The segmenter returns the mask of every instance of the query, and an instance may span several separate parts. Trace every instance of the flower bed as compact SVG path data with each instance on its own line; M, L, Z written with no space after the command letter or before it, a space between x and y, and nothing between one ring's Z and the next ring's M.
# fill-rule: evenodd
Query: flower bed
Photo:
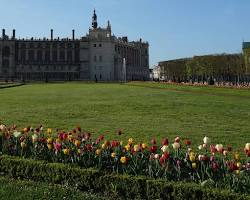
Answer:
M154 179L162 179L170 181L180 181L197 183L203 186L214 188L224 188L235 192L250 193L250 143L247 143L244 148L244 152L233 152L231 147L226 148L221 144L212 145L208 137L204 138L202 143L198 148L192 147L190 140L181 141L177 136L171 145L166 137L159 145L154 138L149 144L143 143L138 145L131 137L126 144L116 140L110 141L106 141L103 134L96 139L92 139L90 133L82 131L80 126L68 132L58 131L54 134L52 128L45 131L42 126L35 129L27 127L18 132L16 126L8 127L1 125L2 138L1 149L2 153L8 155L43 160L49 162L62 163L76 165L82 168L95 168L104 171L108 174L126 174L138 176L143 176ZM57 135L57 137L52 136Z
M102 171L94 169L83 169L72 164L50 163L43 161L38 161L31 159L27 159L3 155L0 160L0 170L1 174L14 179L25 179L47 183L67 185L85 192L89 192L97 194L101 193L102 196L107 196L107 199L153 199L192 200L202 199L207 200L213 200L217 199L222 200L227 200L231 199L236 200L249 200L250 196L236 193L232 193L226 190L221 190L212 188L206 188L194 183L171 182L159 179L155 180L147 177L122 175L116 174L106 174Z

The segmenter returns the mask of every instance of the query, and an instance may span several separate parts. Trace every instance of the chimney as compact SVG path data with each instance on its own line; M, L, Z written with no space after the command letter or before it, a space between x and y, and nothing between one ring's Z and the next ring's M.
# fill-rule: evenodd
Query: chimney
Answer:
M51 40L53 40L53 29L51 29Z
M13 30L13 34L12 39L15 39L16 37L16 32L14 28Z
M5 36L5 29L2 29L2 37L4 40Z
M72 33L72 40L75 40L75 30L73 28Z

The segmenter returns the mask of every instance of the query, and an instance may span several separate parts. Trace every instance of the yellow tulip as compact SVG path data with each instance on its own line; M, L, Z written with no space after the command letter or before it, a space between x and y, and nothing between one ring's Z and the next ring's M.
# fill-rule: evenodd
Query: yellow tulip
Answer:
M143 143L142 146L143 149L146 149L147 148L147 144L145 143Z
M75 140L74 145L75 143L75 146L79 147L81 142L79 140Z
M69 155L70 151L70 149L66 148L64 150L63 148L63 152L65 155Z
M189 157L190 161L193 162L196 160L196 154L194 152L190 152Z
M52 129L50 128L48 128L47 131L48 134L51 134L52 133Z
M127 150L125 151L129 151L130 149L130 145L128 143L124 148Z
M189 158L191 162L194 162L196 159L196 157L194 156L190 156Z
M107 145L104 143L103 145L102 143L102 147L101 145L102 149L106 149Z
M239 153L235 153L234 157L236 161L240 160L240 154Z
M100 155L101 153L101 149L97 149L95 153L97 154L95 155Z
M242 164L239 162L236 163L236 164L239 169L242 167Z
M195 169L197 168L197 165L194 161L192 164L192 168Z
M127 162L127 158L124 156L120 158L120 162L124 164Z
M133 138L129 138L128 143L129 145L133 144Z
M47 139L47 143L50 144L54 141L53 140L51 137Z
M77 153L80 154L81 154L81 149L77 149Z
M137 152L139 151L139 145L134 145L134 151Z
M48 143L47 146L50 151L53 147L54 146L50 143Z
M116 153L112 153L111 156L113 158L117 157L116 156Z

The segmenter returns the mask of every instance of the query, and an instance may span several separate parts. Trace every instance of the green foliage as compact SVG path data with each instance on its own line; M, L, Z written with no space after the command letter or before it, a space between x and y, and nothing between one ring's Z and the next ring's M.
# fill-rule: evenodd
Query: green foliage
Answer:
M31 200L35 199L46 200L61 200L63 199L68 200L72 199L77 200L81 200L86 199L90 200L105 199L98 196L87 193L84 193L73 187L65 185L58 185L39 182L19 180L6 178L7 177L0 177L0 192L1 196L0 198L6 200Z
M100 192L106 195L111 199L186 199L200 199L213 200L218 199L227 200L231 199L242 200L250 199L248 196L221 190L205 188L196 184L188 183L167 182L163 180L155 180L144 177L137 177L124 175L108 174L92 169L82 169L63 164L52 164L41 161L37 161L25 159L6 156L2 156L0 163L0 172L12 178L19 178L23 179L67 185L81 190L95 193Z

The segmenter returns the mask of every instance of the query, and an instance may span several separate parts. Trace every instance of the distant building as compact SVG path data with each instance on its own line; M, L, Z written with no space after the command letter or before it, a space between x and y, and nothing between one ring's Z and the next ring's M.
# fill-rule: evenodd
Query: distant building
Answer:
M153 79L156 80L160 80L161 78L161 69L159 65L155 66L153 69L153 73L152 71L153 75Z
M72 31L72 37L62 39L58 38L54 38L53 31L51 28L51 37L40 39L33 38L27 39L16 39L16 33L14 29L11 37L7 36L4 29L2 31L2 36L0 39L0 79L39 80L37 81L50 80L87 80L110 81L139 80L149 80L149 44L141 40L129 42L127 37L118 38L112 34L111 25L109 20L105 28L98 27L97 16L95 10L92 19L92 27L87 35L78 39L75 36L75 30Z
M242 49L243 47L243 51L244 61L246 69L246 74L250 74L250 42L243 42Z

